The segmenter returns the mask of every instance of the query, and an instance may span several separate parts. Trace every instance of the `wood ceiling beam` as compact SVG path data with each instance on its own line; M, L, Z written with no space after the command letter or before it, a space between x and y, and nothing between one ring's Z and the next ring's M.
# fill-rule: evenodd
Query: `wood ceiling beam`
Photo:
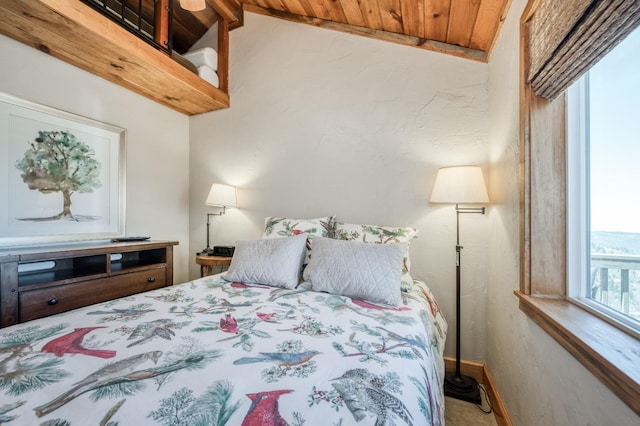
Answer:
M209 2L221 18L225 20L230 24L232 24L239 20L239 15L240 3L233 0L209 0Z
M487 54L483 51L426 39L382 30L378 30L367 28L310 17L297 15L287 12L262 7L247 3L244 3L244 11L281 19L289 21L352 34L419 48L427 50L451 55L481 62L487 62Z
M75 0L14 0L0 2L0 33L33 47L43 52L185 114L191 115L229 107L229 95L206 82L173 60L166 54L152 47L112 21L83 3Z

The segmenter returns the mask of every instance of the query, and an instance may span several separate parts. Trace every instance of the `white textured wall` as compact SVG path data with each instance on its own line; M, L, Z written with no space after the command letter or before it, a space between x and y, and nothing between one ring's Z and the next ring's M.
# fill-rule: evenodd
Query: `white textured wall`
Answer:
M212 238L215 244L233 243L238 239L260 238L265 216L313 217L334 214L346 222L419 227L420 237L410 246L414 277L426 280L435 292L450 323L451 334L445 352L454 355L455 214L452 206L429 205L428 199L438 166L457 164L486 164L488 148L487 65L398 45L246 13L245 26L230 33L230 85L231 109L191 117L191 254L205 247L205 213L217 210L203 206L211 182L221 182L238 186L240 209L213 219ZM484 361L486 354L486 232L489 221L486 216L468 215L462 219L464 301L462 357ZM198 277L198 269L193 265L190 276Z
M188 264L193 262L188 253L189 191L189 121L188 117L147 99L130 91L54 58L4 36L0 36L0 91L31 101L125 128L127 132L126 148L127 162L126 213L126 232L130 235L148 234L155 239L178 240L181 244L175 248L174 277L176 282L186 281L188 274Z
M209 30L188 50L191 51L207 47L211 47L217 51L218 49L218 25L217 23L210 27Z
M519 156L518 142L519 134L519 59L519 20L526 0L514 0L489 64L490 156L490 196L493 202L490 214L488 279L489 289L487 304L488 364L514 425L520 426L591 425L638 425L638 416L622 402L554 340L519 310L517 299L512 292L519 288L519 195L518 178Z

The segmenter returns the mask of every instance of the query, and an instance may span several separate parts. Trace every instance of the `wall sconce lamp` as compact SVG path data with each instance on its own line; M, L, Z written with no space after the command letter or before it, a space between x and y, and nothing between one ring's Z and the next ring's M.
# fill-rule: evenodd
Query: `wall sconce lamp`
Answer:
M222 210L217 213L207 213L207 247L198 255L205 255L209 256L213 255L213 249L210 245L210 218L217 215L221 216L225 214L227 208L237 208L237 201L236 188L232 186L213 183L205 202L206 206L222 207Z
M456 216L456 369L454 373L445 374L444 392L446 396L479 404L481 403L477 380L470 377L462 375L460 371L460 292L461 249L459 233L459 220L460 214L471 213L485 214L485 207L458 207L460 203L468 204L485 203L489 202L482 170L479 166L454 166L439 168L430 199L430 203L444 203L455 204Z
M186 10L191 11L200 11L205 9L206 7L206 1L204 0L179 0L180 7Z

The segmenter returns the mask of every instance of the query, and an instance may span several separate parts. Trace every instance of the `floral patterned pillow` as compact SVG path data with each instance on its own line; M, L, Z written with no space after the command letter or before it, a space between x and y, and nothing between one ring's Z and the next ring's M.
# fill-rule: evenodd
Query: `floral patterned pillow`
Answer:
M407 227L387 227L372 225L342 223L338 222L335 228L335 238L341 240L355 240L368 243L373 243L384 244L409 242L418 235L418 230ZM406 292L411 290L413 283L413 279L410 274L409 244L408 243L403 259L401 282L401 290Z
M308 234L306 245L306 255L303 263L303 267L307 265L310 259L312 242L313 236L318 236L328 238L333 238L335 230L335 216L330 216L314 219L298 219L278 217L265 217L265 228L262 239L287 237L304 233Z

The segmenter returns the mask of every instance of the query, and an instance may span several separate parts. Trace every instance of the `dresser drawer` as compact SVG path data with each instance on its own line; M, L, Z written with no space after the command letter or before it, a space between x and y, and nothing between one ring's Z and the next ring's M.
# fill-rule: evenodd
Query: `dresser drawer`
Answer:
M167 285L167 271L165 267L119 275L106 278L86 281L65 285L36 290L19 292L19 321L21 322L62 312L80 307L163 287Z

